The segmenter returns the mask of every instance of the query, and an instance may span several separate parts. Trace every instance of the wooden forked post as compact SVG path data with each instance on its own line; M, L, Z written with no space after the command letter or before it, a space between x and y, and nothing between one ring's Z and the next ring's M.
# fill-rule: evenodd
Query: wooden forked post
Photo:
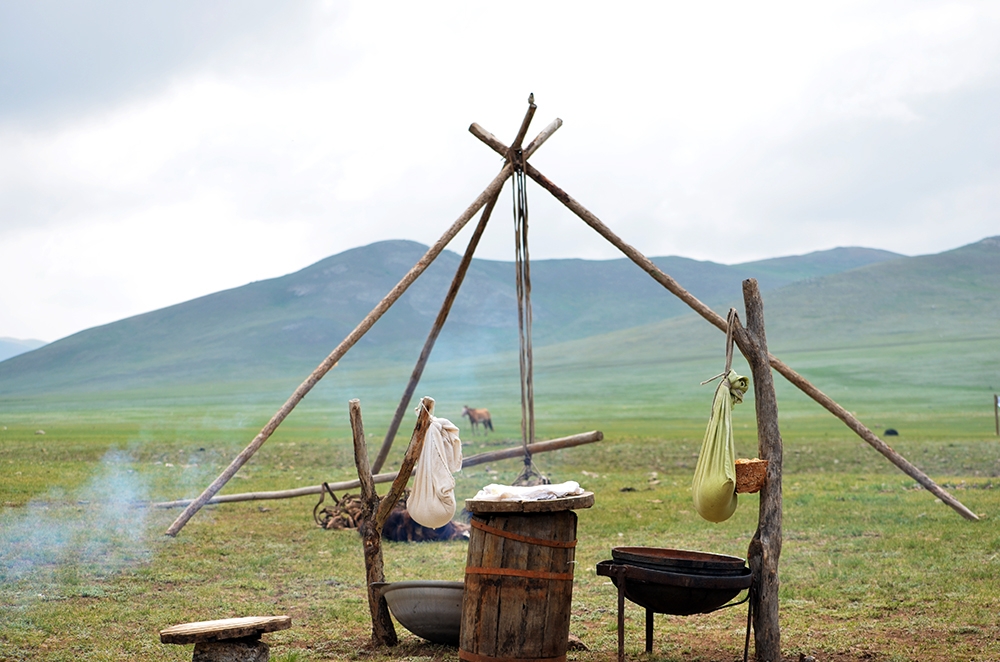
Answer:
M386 496L379 498L376 492L369 463L359 400L353 398L349 403L350 417L353 435L354 455L361 488L362 510L359 530L363 543L368 601L372 620L372 643L379 646L395 646L398 640L385 599L375 585L385 581L381 536L385 522L402 495L417 460L421 454L434 407L434 399L425 396L421 401L416 425L399 471Z
M744 302L748 327L742 328L735 317L734 339L738 337L743 341L738 345L751 367L754 391L758 437L758 457L768 461L766 481L760 491L758 526L747 551L747 559L755 580L750 590L749 603L754 633L756 659L760 662L781 661L778 588L779 584L778 566L782 543L782 473L783 443L779 428L777 403L767 348L762 301L756 278L743 281Z

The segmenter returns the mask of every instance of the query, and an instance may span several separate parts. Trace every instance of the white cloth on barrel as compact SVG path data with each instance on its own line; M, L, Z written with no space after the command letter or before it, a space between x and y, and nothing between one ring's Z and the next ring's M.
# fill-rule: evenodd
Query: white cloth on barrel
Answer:
M522 501L547 500L583 494L585 492L576 481L568 481L563 483L551 485L525 486L514 486L491 484L481 489L474 498L475 500L496 501Z
M461 470L463 459L458 427L446 419L431 416L420 457L414 469L412 489L407 501L407 510L414 521L426 527L439 528L450 522L456 510L456 502L454 494L455 480L452 473Z

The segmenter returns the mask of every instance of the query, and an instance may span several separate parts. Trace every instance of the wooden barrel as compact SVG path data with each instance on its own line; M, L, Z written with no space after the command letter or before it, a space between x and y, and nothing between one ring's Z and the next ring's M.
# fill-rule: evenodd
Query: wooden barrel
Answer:
M589 507L594 501L591 493L588 503L570 500L561 504L549 504L545 512L490 512L498 508L497 502L465 502L473 515L466 570L460 637L459 658L467 662L497 662L506 661L561 662L565 660L568 642L575 558L577 517L572 507Z

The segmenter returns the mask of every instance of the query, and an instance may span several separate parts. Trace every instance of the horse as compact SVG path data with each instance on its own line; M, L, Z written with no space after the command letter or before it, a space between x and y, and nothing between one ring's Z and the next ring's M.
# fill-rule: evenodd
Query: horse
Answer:
M493 431L493 426L490 413L488 409L474 409L464 406L461 416L469 418L472 428L473 435L475 433L478 425L482 422L484 429L484 433L486 430Z

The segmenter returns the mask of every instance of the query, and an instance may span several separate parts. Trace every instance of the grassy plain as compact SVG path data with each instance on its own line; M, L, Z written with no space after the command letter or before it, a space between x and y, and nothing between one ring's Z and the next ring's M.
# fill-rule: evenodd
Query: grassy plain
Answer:
M319 530L311 520L314 498L208 506L174 539L161 534L179 512L135 507L133 503L197 495L254 436L298 383L278 380L266 385L213 384L184 388L0 401L0 612L0 660L188 660L191 647L160 645L157 630L175 623L252 614L291 614L294 628L267 636L276 661L319 660L457 659L456 650L424 643L398 627L403 643L392 651L370 651L361 546L355 533ZM922 343L830 347L821 352L772 349L880 433L889 426L901 433L888 441L983 518L969 523L924 491L812 402L779 381L778 394L784 443L784 547L780 565L783 650L789 660L804 652L822 660L1000 660L1000 442L994 433L989 375L997 375L995 340L923 339ZM756 496L743 496L736 516L721 524L708 524L693 512L689 487L709 408L711 388L696 385L720 370L719 336L676 333L676 321L537 350L536 388L540 439L600 428L607 438L601 443L536 457L536 463L556 480L577 480L597 494L596 507L580 512L572 629L591 650L570 652L570 660L612 660L616 651L615 591L593 568L617 545L673 546L743 556L756 524ZM227 487L225 493L280 489L353 478L346 400L361 397L371 448L376 448L411 366L382 365L330 373ZM419 391L437 398L437 414L457 421L462 404L492 407L498 430L488 438L464 435L466 455L512 445L519 434L516 360L501 356L469 362L432 364ZM741 608L694 617L657 616L655 653L643 659L642 610L629 605L626 642L629 659L730 661L741 657L746 612ZM458 543L386 545L388 579L461 579L467 545ZM458 477L458 498L469 498L483 484L513 480L519 463L511 461L469 469ZM734 411L738 455L754 456L756 448L752 399ZM399 442L389 463L400 461L403 443ZM664 337L661 350L649 338Z

